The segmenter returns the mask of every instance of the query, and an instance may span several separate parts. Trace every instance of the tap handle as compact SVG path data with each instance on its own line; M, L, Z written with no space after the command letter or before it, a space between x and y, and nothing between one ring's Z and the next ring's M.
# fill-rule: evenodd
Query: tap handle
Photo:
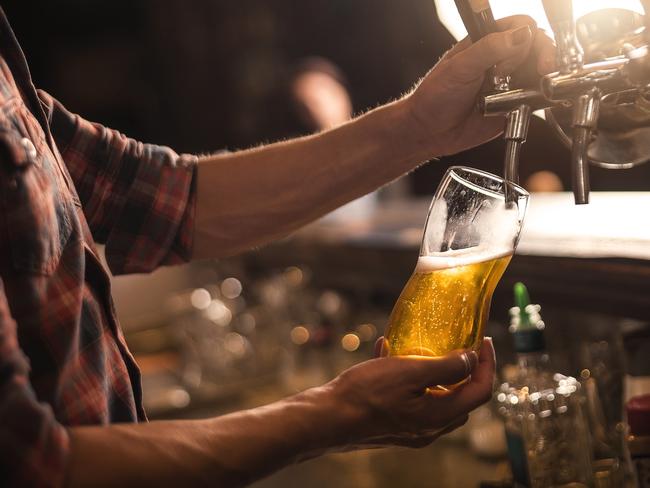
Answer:
M561 73L566 74L579 70L584 65L584 54L577 37L576 32L576 26L573 11L573 0L542 0L545 12L551 26L554 32L558 53L558 63Z
M488 0L455 0L455 4L472 42L476 42L489 34L499 31L498 27ZM489 89L496 91L508 91L510 88L510 77L495 75L493 69L488 78L491 85Z
M542 0L543 6L547 17L553 29L555 29L557 24L568 23L574 23L573 6L573 0Z
M472 42L476 42L490 33L497 32L498 29L488 0L455 0L456 7L467 30L470 38Z

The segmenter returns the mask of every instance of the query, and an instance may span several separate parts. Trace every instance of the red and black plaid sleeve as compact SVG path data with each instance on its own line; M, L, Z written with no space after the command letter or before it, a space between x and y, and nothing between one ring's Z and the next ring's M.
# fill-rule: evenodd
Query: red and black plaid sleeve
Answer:
M1 278L0 281L0 426L0 486L29 486L48 487L60 486L63 482L64 469L68 451L68 437L64 428L57 423L49 406L38 402L33 392L28 379L29 365L18 344L15 323L10 314Z
M106 257L111 270L116 273L150 272L158 266L186 262L191 256L195 194L195 177L197 156L179 155L167 147L141 143L126 137L118 132L90 122L68 111L57 101L42 91L40 96L49 115L52 133L73 180L87 220L96 241L106 245Z

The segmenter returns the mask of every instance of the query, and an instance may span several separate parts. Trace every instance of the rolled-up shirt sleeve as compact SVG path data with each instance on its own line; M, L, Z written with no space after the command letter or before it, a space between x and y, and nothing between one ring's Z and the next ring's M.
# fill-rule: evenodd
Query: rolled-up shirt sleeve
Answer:
M29 363L18 345L15 321L11 317L1 277L0 280L0 487L57 487L63 484L66 463L69 449L69 440L66 430L57 422L51 409L47 404L39 403L29 383Z
M179 155L168 147L141 143L127 137L117 131L89 122L65 109L60 103L44 92L38 92L48 114L54 139L75 185L88 224L95 240L105 245L106 258L112 272L117 274L149 272L160 266L187 262L191 256L194 221L196 165L198 158L192 155Z

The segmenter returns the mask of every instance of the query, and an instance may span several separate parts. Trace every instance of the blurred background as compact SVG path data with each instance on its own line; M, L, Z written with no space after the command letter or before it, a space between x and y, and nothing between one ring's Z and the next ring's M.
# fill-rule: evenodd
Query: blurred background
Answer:
M348 94L355 115L397 97L411 88L455 41L438 19L434 0L407 0L400 3L388 0L277 0L271 3L260 0L225 1L215 0L110 1L61 0L54 2L7 0L2 3L29 61L35 83L52 94L73 111L118 129L135 139L169 145L178 151L196 153L224 149L235 150L310 132L315 128L302 117L292 89L292 80L308 60L315 58L330 63ZM522 160L522 180L542 169L556 172L564 189L569 187L568 151L556 143L550 130L536 118ZM450 162L467 162L500 173L504 143L500 140L423 168L408 178L408 192L430 195ZM593 168L592 185L595 190L646 190L650 182L650 164L623 173ZM313 70L325 69L316 62Z
M10 0L1 3L27 56L35 83L63 102L71 110L142 141L168 145L180 152L198 153L246 148L330 127L398 96L411 88L455 41L439 20L433 0L237 0L60 0L53 2ZM113 281L119 317L143 371L146 406L152 419L201 417L259 405L326 381L347 366L371 357L374 340L382 333L392 306L415 263L426 207L443 173L450 164L465 163L501 174L503 142L499 139L479 148L426 165L400 181L332 215L293 238L237 258L161 270L150 276L119 277ZM626 339L648 335L650 256L645 252L630 252L629 241L613 241L606 252L563 254L560 250L571 237L556 237L515 259L495 294L488 334L494 335L503 365L515 360L507 330L512 283L524 278L537 302L541 302L557 370L580 377L586 371L600 371L599 386L611 401L600 406L610 441L620 419L625 376L644 354L626 352ZM398 449L328 456L287 469L255 485L266 488L297 485L357 487L408 486L494 486L510 477L501 425L493 407L485 407L457 434L421 451ZM570 188L569 154L540 119L534 119L521 162L522 179L533 190L559 191ZM592 186L595 191L650 191L650 164L622 172L592 169ZM645 234L634 242L646 250L650 238ZM632 227L646 219L637 207ZM604 233L593 238L600 243L617 238ZM595 219L594 228L608 225Z

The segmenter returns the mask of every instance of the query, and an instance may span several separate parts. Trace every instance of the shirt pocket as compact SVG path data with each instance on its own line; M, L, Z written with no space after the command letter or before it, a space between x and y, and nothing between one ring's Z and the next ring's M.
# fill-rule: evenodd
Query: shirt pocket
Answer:
M38 124L20 100L14 98L2 107L0 117L0 192L2 209L12 264L17 271L48 275L56 269L72 230L72 219L74 207L53 155Z

